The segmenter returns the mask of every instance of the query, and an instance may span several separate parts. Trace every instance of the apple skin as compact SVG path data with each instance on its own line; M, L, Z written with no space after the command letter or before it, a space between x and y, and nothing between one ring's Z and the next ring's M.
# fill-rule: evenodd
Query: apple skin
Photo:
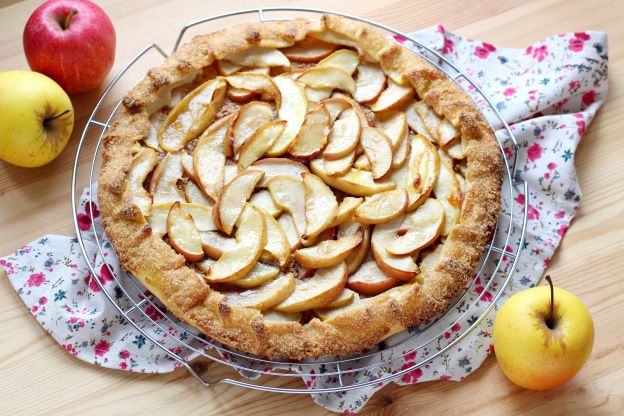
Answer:
M552 330L547 326L546 321L550 312L550 287L540 286L517 293L505 302L497 315L493 330L494 348L498 362L504 374L514 383L522 387L533 390L545 390L561 385L573 377L582 367L588 358L592 349L594 338L594 327L592 319L585 305L574 295L560 288L554 288L554 324Z
M37 167L48 163L59 155L66 145L71 135L74 123L74 113L71 101L66 93L56 82L44 75L29 71L9 71L0 73L0 158L15 165L23 167Z
M116 37L114 27L105 12L97 5L87 0L49 0L36 9L27 21L23 35L23 44L26 57L31 69L44 74L55 80L70 94L92 91L100 85L112 68L115 55ZM66 19L72 12L76 13L70 19L68 28L64 29Z

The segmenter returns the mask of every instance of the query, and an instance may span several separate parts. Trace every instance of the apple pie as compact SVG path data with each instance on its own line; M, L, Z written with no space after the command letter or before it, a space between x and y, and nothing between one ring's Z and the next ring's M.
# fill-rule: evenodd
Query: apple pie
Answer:
M463 90L420 57L365 24L327 14L319 20L304 19L244 24L196 37L155 68L127 93L105 138L98 196L106 231L123 267L139 279L173 314L214 339L247 352L272 358L300 359L326 355L356 354L393 334L441 313L472 277L498 217L502 176L502 158L496 138L481 113Z

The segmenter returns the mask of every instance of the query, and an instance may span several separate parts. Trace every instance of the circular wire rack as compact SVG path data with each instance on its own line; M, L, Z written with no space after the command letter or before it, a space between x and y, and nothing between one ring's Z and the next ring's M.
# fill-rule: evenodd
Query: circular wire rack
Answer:
M512 131L497 108L471 78L433 49L401 32L371 20L336 12L306 8L271 7L236 11L198 20L185 25L179 33L172 52L176 51L188 30L199 25L241 15L251 15L263 22L289 19L327 13L334 14L370 24L401 40L404 44L454 81L470 95L497 134L504 163L504 177L501 215L483 255L476 274L460 296L455 299L444 314L429 322L388 338L372 351L355 356L339 357L324 357L299 362L271 360L241 351L212 340L173 316L129 272L113 270L115 259L104 262L116 284L116 290L94 278L103 293L125 319L148 340L192 374L206 388L222 383L260 390L285 393L326 393L343 391L392 381L450 352L480 324L494 307L510 282L523 246L526 228L528 197L522 205L512 203L519 193L528 195L526 182L515 176L518 145ZM96 186L95 179L103 137L121 103L119 95L112 93L114 86L152 50L167 59L168 55L158 44L150 44L142 50L117 74L101 96L86 124L79 143L72 176L72 208L78 242L93 276L97 276L95 258L105 258L103 244L105 237L95 224L87 231L81 230L77 220L77 212L83 184L87 183L88 209L92 209ZM238 377L223 376L210 381L190 364L198 356L237 370ZM261 376L299 377L315 380L300 387L287 387L264 381ZM87 139L96 135L94 154L87 154ZM106 100L117 103L108 114L102 110ZM364 372L380 371L377 377L357 377ZM457 323L468 318L468 324L457 330ZM407 355L419 357L404 365ZM488 292L491 297L485 302L480 296ZM166 345L162 340L162 333L168 334ZM96 244L86 244L85 235ZM389 367L398 368L389 372L382 370ZM82 157L88 159L89 163L81 164Z

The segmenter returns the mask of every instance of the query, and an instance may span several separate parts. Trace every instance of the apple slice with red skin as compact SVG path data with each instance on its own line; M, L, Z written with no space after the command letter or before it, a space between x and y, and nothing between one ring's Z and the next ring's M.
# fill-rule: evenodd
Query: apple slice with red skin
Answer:
M311 171L318 176L327 184L350 195L359 196L370 196L378 193L396 188L396 183L390 180L374 181L372 177L372 173L367 171L352 168L343 175L337 176L330 176L325 167L325 162L323 158L311 159L310 166Z
M409 157L411 152L411 142L412 140L410 134L409 129L406 129L404 138L400 141L399 145L395 150L393 157L392 165L392 169L399 169L405 164Z
M294 254L296 261L303 266L316 269L335 265L343 261L363 240L363 231L356 232L356 234L336 240L326 240L314 246L297 250Z
M320 61L317 65L317 67L336 67L342 70L350 76L352 76L355 71L359 62L359 55L354 51L346 49L339 49L327 57Z
M396 152L401 144L401 142L405 140L405 136L408 129L407 117L403 111L388 111L387 112L377 113L375 116L375 127L385 134L391 141L393 149L393 152Z
M127 175L127 180L125 186L132 198L132 202L138 207L144 216L149 216L152 204L152 196L144 189L143 184L147 176L158 164L158 160L155 150L148 148L142 148L140 152L135 155Z
M398 217L404 213L407 206L408 198L405 189L397 189L380 193L369 197L360 205L356 209L354 215L354 220L366 224L376 224L388 222Z
M247 289L259 286L273 279L279 275L280 271L279 267L258 262L254 266L247 275L240 279L229 282L234 286Z
M445 212L443 206L435 199L429 198L418 208L408 216L400 227L407 230L402 236L398 236L392 241L385 246L389 254L396 255L407 255L423 249L437 239L444 225L445 219Z
M280 92L282 99L280 106L278 108L278 119L287 121L286 128L267 153L271 157L279 156L285 153L299 133L306 116L308 109L308 103L303 84L287 77L280 76L273 79Z
M344 97L334 97L336 96L325 99L321 102L326 108L328 112L330 120L330 126L333 126L333 124L338 118L342 112L353 107L351 105Z
M150 183L149 191L152 196L152 203L156 204L179 201L184 203L184 198L177 186L177 181L182 177L183 173L181 158L180 154L173 154L169 153L159 162L158 166L154 169Z
M234 178L230 183L225 186L216 203L213 210L214 214L215 223L220 230L230 235L242 212L256 185L263 176L263 172L254 170L246 170Z
M353 214L359 205L362 204L363 200L362 198L349 197L345 197L338 206L338 210L335 218L329 227L335 227L352 218Z
M206 280L211 283L228 282L242 278L247 275L261 257L263 249L267 241L265 221L261 213L254 206L249 206L245 211L236 233L236 245L232 248L224 252L205 275Z
M354 301L355 296L355 292L345 287L338 297L337 297L331 302L324 306L324 309L333 309L340 308L346 306L350 304Z
M257 129L271 121L273 118L273 108L267 102L253 101L242 106L233 120L228 132L231 148L234 154L238 153L243 144L254 134Z
M341 114L339 119L335 121L331 129L328 140L328 144L323 153L324 160L334 160L343 158L353 152L359 140L362 129L355 110L351 109L347 109Z
M386 223L376 225L372 233L371 244L373 255L378 266L384 273L387 276L406 281L410 280L416 276L418 272L418 267L410 255L398 256L393 255L387 251L387 247L392 243L399 238L398 232L402 229L406 216L402 216Z
M433 143L437 143L436 139L430 135L422 119L416 110L416 103L413 103L406 106L405 113L408 125L414 132L423 136L428 140Z
M414 90L409 86L402 86L389 79L387 82L387 87L379 96L376 102L370 107L373 112L380 112L394 110L399 108L412 99L414 95Z
M250 72L242 72L240 73L236 73L226 77L226 81L233 87L238 89L252 92L258 94L266 94L274 99L276 108L280 108L281 99L281 95L277 87L272 78L265 74Z
M366 224L358 223L349 218L338 226L338 231L337 236L339 239L344 237L351 236L361 231L362 233L362 242L354 251L349 254L345 260L350 274L353 274L360 266L368 254L370 246L371 236L370 227Z
M305 206L305 188L302 180L286 176L275 176L268 182L267 186L275 203L280 207L290 213L294 222L297 233L303 244L306 225Z
M299 62L317 62L331 54L337 47L337 45L329 43L313 38L305 38L292 46L281 50L289 60Z
M287 238L288 243L290 247L290 251L293 252L302 246L301 239L297 230L293 218L288 212L284 212L278 219L278 223L282 229Z
M399 279L385 275L375 261L368 261L360 266L358 270L349 277L346 284L348 288L360 294L367 296L375 296L403 283L403 281Z
M230 55L226 57L227 60L237 65L244 67L290 67L290 62L286 56L278 49L253 46L242 51Z
M243 69L243 66L235 64L227 60L217 60L216 63L217 70L221 76L227 76L239 72Z
M249 201L250 204L268 212L272 217L276 218L282 213L283 209L277 206L273 200L268 190L264 189L259 191L254 192Z
M313 88L306 85L305 90L306 96L309 104L322 102L321 101L330 97L334 89L326 88Z
M441 231L441 236L447 236L451 231L454 225L458 223L460 218L462 201L463 197L459 181L457 180L457 176L451 167L445 162L441 161L438 179L433 190L436 199L443 206L445 213L445 220L444 225Z
M297 80L298 81L312 88L331 89L337 89L351 93L354 93L355 89L355 83L348 72L341 68L336 66L316 66L305 71Z
M167 233L171 247L178 253L183 255L187 260L192 262L201 260L204 255L202 248L201 239L192 217L181 208L180 202L177 201L172 204L167 217Z
M286 125L285 121L278 120L276 121L270 122L258 128L245 142L240 149L237 163L240 170L243 170L250 166L264 155L270 148L279 135L283 132Z
M188 180L184 185L184 194L187 202L205 206L212 207L213 203L199 187L192 180Z
M427 131L432 138L440 145L439 129L442 124L442 118L436 114L432 108L427 105L424 101L417 101L413 106L415 110L420 117Z
M353 96L359 103L366 104L376 101L384 89L386 82L386 76L382 69L378 64L366 62L363 62L358 65L357 70L356 88Z
M225 236L217 231L207 231L205 232L200 232L200 236L204 253L212 259L218 259L224 252L232 250L236 244L236 238Z
M344 100L350 104L352 109L355 111L360 121L361 128L370 127L371 123L367 116L365 111L359 103L349 96L338 92L335 92L331 98L336 98Z
M274 306L279 304L291 295L295 289L295 280L291 272L283 275L272 281L266 283L256 288L250 289L240 292L221 292L225 297L226 302L231 305L237 307L244 307L257 309L262 311L270 309Z
M302 236L304 240L314 240L319 234L330 226L335 219L338 212L338 204L335 196L333 192L320 178L313 174L309 173L302 173L305 196L305 231Z
M268 182L273 178L277 176L287 176L301 181L302 179L301 173L309 172L307 167L301 163L289 159L281 158L265 158L252 164L252 166L248 169L260 170L264 172L264 176L257 186L261 188L266 187Z
M260 208L257 209L262 215L265 221L266 231L267 234L266 243L264 250L268 252L274 258L275 258L281 267L285 267L290 260L290 246L287 237L279 223L266 211Z
M247 90L233 87L229 87L227 91L227 97L232 101L239 104L246 104L257 96L257 93Z
M304 158L310 158L315 156L321 152L327 143L329 132L330 134L330 116L324 104L320 104L315 108L309 111L297 136L289 147L288 152L295 157Z
M378 129L371 127L367 127L362 130L360 139L360 143L364 150L364 153L371 163L371 170L374 180L378 180L384 177L390 170L392 166L393 153L392 144L389 138Z
M194 223L198 231L212 231L217 230L213 220L212 209L211 207L189 203L180 203L180 206L185 213L191 215ZM168 202L167 203L155 204L153 205L148 221L154 235L162 236L167 233L167 219L172 203Z
M288 313L299 312L325 306L339 296L344 288L347 277L347 268L344 262L330 268L318 269L313 276L304 280L296 279L294 292L280 304L274 307L275 310Z
M324 169L329 176L341 176L346 174L351 168L354 162L356 153L355 148L352 152L341 158L332 160L324 159Z

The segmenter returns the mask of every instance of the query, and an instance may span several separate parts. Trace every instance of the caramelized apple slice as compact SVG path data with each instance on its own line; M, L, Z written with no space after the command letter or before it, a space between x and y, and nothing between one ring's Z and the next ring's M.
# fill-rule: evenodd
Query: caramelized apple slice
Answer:
M232 250L236 245L236 239L231 237L224 236L220 233L216 231L209 231L205 232L200 232L200 236L204 253L212 259L218 259L224 252Z
M213 203L204 193L193 181L189 180L184 185L184 194L187 202L205 206L212 207Z
M347 109L341 114L339 119L335 121L329 135L328 143L323 153L323 157L327 160L335 160L343 158L353 152L360 138L361 130L360 122L354 109Z
M225 76L227 76L235 73L241 71L243 67L240 65L235 64L227 60L217 60L216 62L216 66L218 71L220 75Z
M352 108L350 103L346 99L342 97L333 97L326 99L321 102L326 108L328 112L330 120L330 126L333 126L334 121L340 116L342 112L348 109Z
M169 152L175 152L181 149L191 139L198 136L212 122L223 102L226 90L226 85L224 81L220 79L213 79L202 84L191 92L171 110L159 131L159 143L162 148Z
M452 168L444 162L440 162L440 169L438 179L433 190L435 196L444 209L445 215L445 220L441 235L446 236L449 234L453 226L459 222L462 202L462 191L456 175Z
M362 198L347 197L343 198L343 199L338 207L338 211L334 220L329 227L334 227L339 225L346 221L351 219L357 207L363 202Z
M355 159L355 149L345 156L341 158L332 160L324 159L324 168L328 175L333 176L338 176L345 175L351 168Z
M267 211L272 217L277 217L281 214L283 210L275 204L268 190L262 190L254 193L251 197L249 201L250 204Z
M396 238L386 245L386 249L390 254L397 255L406 255L422 249L433 242L439 236L445 221L445 214L443 206L436 199L430 198L406 218L409 219L401 225L403 229L407 228L407 232L403 235Z
M141 151L134 156L127 178L126 186L132 196L132 202L137 205L144 216L149 216L152 204L152 198L148 192L144 189L143 184L147 176L154 168L158 163L158 159L154 150L149 148L142 148Z
M442 119L423 101L419 101L414 104L413 107L420 117L427 131L432 138L439 144L439 136L438 131L442 123Z
M406 106L405 114L409 126L414 132L423 136L428 140L435 143L437 142L435 138L430 135L423 121L420 116L417 112L415 107L416 103Z
M302 180L297 179L287 176L275 176L266 184L275 203L280 207L290 213L294 222L299 237L302 241L306 230L305 201L305 188Z
M325 169L324 159L319 158L311 160L310 165L312 172L318 176L327 184L350 195L359 196L370 196L378 193L396 188L396 183L390 180L374 181L371 172L351 168L346 174L339 176L330 176Z
M338 204L335 196L332 190L317 176L310 173L302 173L305 193L305 218L306 222L305 231L302 237L305 240L313 240L323 231L329 227L336 217L338 210Z
M355 89L355 84L349 73L337 66L317 66L307 70L296 80L305 84L310 87L314 88L337 89L351 93L354 93Z
M346 49L339 49L327 57L322 60L318 63L317 67L324 67L331 66L339 68L345 72L350 76L353 74L359 62L359 55L354 51Z
M193 156L184 151L179 152L179 153L181 157L181 161L184 175L185 175L192 179L192 180L196 180L196 177L193 164Z
M179 203L183 212L191 216L198 231L212 231L216 230L212 215L212 208L206 206L189 203ZM163 203L153 205L151 214L149 218L149 223L153 234L161 236L167 233L167 217L171 207L172 203Z
M382 92L376 102L370 107L373 112L378 112L394 110L400 107L413 98L414 94L414 90L409 86L402 86L389 79L387 88Z
M281 215L278 219L278 223L282 229L287 238L288 243L290 247L290 251L292 252L301 247L301 240L299 234L296 229L294 221L291 215L286 212Z
M351 290L345 287L338 297L323 307L326 309L334 309L343 307L348 305L352 303L356 294Z
M374 180L377 180L385 176L391 170L393 155L392 144L389 138L383 133L377 129L372 127L363 128L360 139L360 143L364 151L371 164L371 170Z
M302 179L301 173L309 172L308 168L304 165L298 162L283 158L266 158L254 163L250 168L251 169L264 171L264 178L259 182L258 187L266 187L268 182L273 178L277 176L287 176L301 181Z
M326 88L318 88L306 87L305 90L306 96L309 104L312 103L318 103L321 101L330 97L334 89Z
M231 282L232 285L242 288L251 288L259 286L275 278L280 272L279 267L268 265L258 262L254 266L246 276L240 279Z
M229 126L235 115L233 114L217 121L207 128L200 137L197 143L194 151L193 160L194 172L199 184L205 193L215 201L217 200L223 186L226 155L224 151L224 143L226 139Z
M234 87L230 87L227 91L227 97L232 101L241 104L247 103L253 99L257 94L251 91Z
M277 87L271 78L267 75L250 72L244 72L242 73L236 73L225 78L226 80L232 87L248 91L259 94L266 94L274 99L276 108L280 108L281 99L281 95Z
M149 125L148 134L143 140L144 145L153 149L159 152L162 152L158 140L158 131L165 121L167 117L167 113L164 111L158 111L149 117Z
M276 66L289 67L291 62L288 59L283 53L276 49L259 47L254 46L245 50L228 56L227 60L237 65L244 67L272 67Z
M214 216L217 227L229 235L240 216L247 201L250 197L256 185L263 176L263 172L255 170L246 170L234 178L230 183L225 186L216 203L214 209Z
M266 151L270 148L279 135L283 132L287 122L279 120L277 121L270 122L260 127L253 133L251 137L247 139L241 148L238 158L238 165L239 169L243 170L250 166L264 155Z
M167 234L169 238L169 242L176 252L183 255L189 261L198 261L202 259L204 255L202 248L201 241L199 233L191 216L182 210L180 203L177 201L172 204L167 217Z
M292 61L303 62L317 62L331 54L337 47L337 45L329 43L313 38L306 38L303 40L298 42L292 46L281 50L288 59Z
M149 192L152 196L152 200L153 204L158 204L177 201L184 202L184 199L177 187L177 181L181 178L183 173L182 169L181 158L180 154L167 154L159 163L152 175Z
M418 271L418 267L410 255L404 256L396 256L391 254L387 251L387 247L399 238L399 232L405 219L404 215L389 222L376 225L372 233L371 241L372 251L376 262L379 267L387 276L406 281L408 281L415 277Z
M339 315L355 307L360 306L362 302L358 293L354 292L349 289L345 288L341 294L337 299L341 298L343 296L342 293L349 292L353 294L352 298L350 302L344 305L337 307L328 307L335 302L333 301L324 307L314 309L315 315L320 319L324 321L334 318Z
M349 103L351 107L356 113L360 122L361 129L372 126L364 110L360 104L349 96L343 94L338 92L333 94L333 98L342 99Z
M362 232L362 243L352 252L346 257L345 262L349 270L349 274L353 274L360 266L368 254L370 246L371 235L369 225L358 223L349 218L338 226L338 231L337 235L339 239L354 235L359 232Z
M314 246L297 250L294 254L295 260L302 266L315 269L332 266L342 262L363 240L363 231L358 231L356 234L336 240L326 240Z
M407 118L404 112L398 111L389 111L387 112L379 113L375 115L375 127L385 134L391 141L394 152L396 152L405 139L408 128Z
M347 269L344 262L330 268L322 269L317 270L313 276L304 280L295 279L295 290L291 295L278 305L274 307L275 310L288 313L300 312L316 308L322 307L334 300L341 292L344 288L347 277Z
M378 99L386 84L386 75L378 64L366 62L358 64L357 70L356 89L353 97L359 102L365 104L371 103Z
M229 136L232 147L234 153L238 153L243 144L252 136L257 129L271 121L273 118L273 110L271 106L265 102L253 101L241 107L229 130Z
M253 267L259 259L266 242L266 228L264 218L260 212L254 207L250 206L241 220L236 235L236 245L229 250L224 252L219 258L210 268L205 277L210 282L227 282L237 280L244 277Z
M324 104L320 104L315 108L308 112L299 133L290 146L288 152L295 157L306 158L310 158L316 156L326 145L330 129L330 121L329 114L326 109Z
M356 272L349 277L346 284L348 288L360 294L367 296L374 296L384 292L391 288L399 285L403 283L403 281L393 277L387 276L382 272L375 261L369 261L360 266L360 267Z
M282 101L278 110L278 118L287 122L286 128L276 141L268 152L268 156L279 156L286 152L289 147L298 134L304 121L308 107L308 103L304 88L300 83L286 77L275 77L274 81L278 88L282 97Z
M285 267L288 263L290 259L290 246L287 237L282 228L279 224L268 212L261 209L257 210L264 216L267 233L267 241L264 248L272 257L276 259L281 267Z
M398 189L377 194L366 198L363 204L359 205L355 211L354 218L358 222L366 224L378 224L390 221L398 217L403 214L407 206L408 199L406 191L402 189Z
M362 170L371 171L372 167L368 158L365 154L361 154L355 161L353 165L354 168Z
M250 289L240 292L222 292L227 303L236 307L243 307L252 308L260 310L267 310L280 303L290 296L295 289L295 280L291 272L281 276L276 279L256 288Z

